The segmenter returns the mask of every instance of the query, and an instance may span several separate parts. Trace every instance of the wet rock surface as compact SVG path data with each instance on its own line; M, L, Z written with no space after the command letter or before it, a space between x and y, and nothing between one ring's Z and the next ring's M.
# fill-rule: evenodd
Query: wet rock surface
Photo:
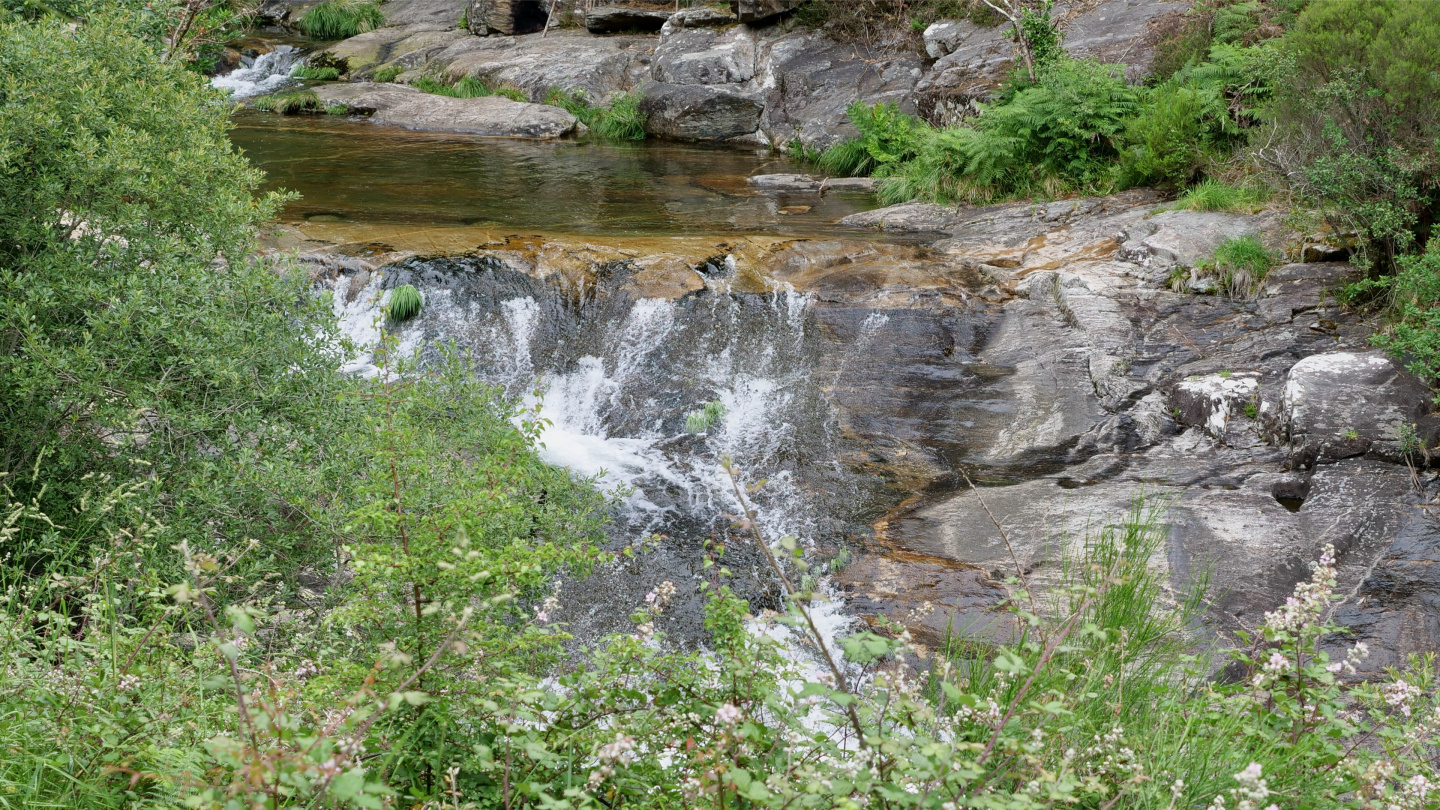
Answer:
M454 132L493 136L547 139L560 138L573 134L578 126L577 118L556 107L517 102L498 96L465 99L435 96L407 86L391 84L355 83L323 85L315 90L325 104L344 104L352 114L367 115L372 122L424 131Z
M597 391L590 435L663 459L665 474L649 471L631 479L665 516L645 529L658 535L653 566L618 563L588 594L586 628L623 630L622 595L640 596L664 577L682 584L673 632L697 632L704 543L723 543L740 592L759 610L776 602L776 589L753 545L724 515L735 511L708 470L722 451L744 460L745 475L782 483L759 497L763 523L804 538L816 563L834 560L833 582L850 610L874 624L899 621L932 651L949 636L986 643L1009 637L1007 578L1044 589L1058 580L1062 555L1132 516L1151 522L1164 539L1151 564L1164 572L1175 600L1200 578L1211 580L1206 627L1222 637L1252 628L1288 595L1326 544L1336 547L1344 601L1335 614L1374 650L1368 673L1440 643L1436 484L1403 462L1402 426L1434 422L1425 388L1367 345L1372 326L1337 307L1329 292L1356 274L1348 264L1300 263L1277 267L1251 299L1172 291L1167 267L1200 257L1237 232L1298 246L1271 214L1211 216L1167 210L1152 194L1134 193L1108 198L977 208L907 205L856 216L854 239L801 239L625 253L575 246L487 247L468 271L429 264L379 269L385 285L407 281L465 292L471 309L429 312L413 327L432 337L466 335L495 359L518 300L534 301L538 329L526 345L526 362L566 382L560 392ZM683 432L684 414L711 398L725 401L738 420L703 436ZM890 244L867 237L863 227L917 235L920 244ZM798 187L809 182L790 177L760 182ZM630 522L626 543L643 533Z

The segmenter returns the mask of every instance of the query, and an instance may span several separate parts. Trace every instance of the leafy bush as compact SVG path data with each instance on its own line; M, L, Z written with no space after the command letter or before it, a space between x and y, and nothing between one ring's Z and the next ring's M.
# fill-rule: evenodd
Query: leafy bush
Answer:
M1397 261L1397 273L1391 278L1385 279L1392 320L1388 328L1375 336L1374 343L1403 361L1410 371L1433 387L1440 385L1440 250L1432 240L1432 248L1424 254L1401 256Z
M1398 255L1424 251L1440 211L1440 116L1436 116L1433 101L1440 91L1440 4L1409 0L1369 3L1316 0L1301 14L1283 49L1288 69L1276 106L1275 145L1261 154L1298 192L1319 204L1337 232L1359 231L1364 242L1359 260L1388 273Z
M318 40L329 41L347 39L385 25L385 17L378 4L372 0L327 0L306 11L297 22L297 26L308 36Z
M286 115L321 111L325 108L317 94L310 90L297 90L257 97L249 101L252 107L259 110L269 112L275 112Z
M827 149L819 158L819 165L828 174L835 176L866 176L885 168L897 166L916 157L923 141L930 131L928 125L912 116L901 112L896 104L867 105L858 101L848 108L847 113L851 123L861 132L858 138L846 140Z
M959 199L984 201L1013 196L1054 196L1068 190L1106 190L1114 184L1114 162L1126 121L1138 106L1138 94L1110 67L1090 62L1065 60L1044 69L1037 84L1019 84L1003 99L985 108L972 126L923 131L914 159L893 164L878 173L886 177L878 189L881 199L890 203L921 197L943 201Z

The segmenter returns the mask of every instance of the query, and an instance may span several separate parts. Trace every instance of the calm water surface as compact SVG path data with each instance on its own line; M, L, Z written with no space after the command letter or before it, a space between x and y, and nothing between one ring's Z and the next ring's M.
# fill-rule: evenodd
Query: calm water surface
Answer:
M734 233L796 235L839 233L831 224L843 216L876 207L870 194L761 194L752 192L744 180L748 175L804 171L797 163L772 153L653 142L615 144L583 140L550 142L413 132L344 118L276 115L246 111L236 114L232 139L268 176L268 188L288 188L304 196L285 210L284 219L357 224L512 227L523 232L650 236Z

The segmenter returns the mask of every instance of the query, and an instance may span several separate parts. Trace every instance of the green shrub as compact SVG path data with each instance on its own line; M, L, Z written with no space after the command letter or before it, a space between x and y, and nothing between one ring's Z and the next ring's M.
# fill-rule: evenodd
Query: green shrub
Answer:
M1386 350L1404 362L1409 370L1434 388L1440 385L1440 250L1432 243L1432 248L1424 254L1402 256L1397 259L1397 271L1393 278L1386 279L1391 321L1388 327L1373 338L1376 345Z
M1285 75L1276 107L1274 145L1267 151L1280 176L1321 207L1337 232L1358 231L1362 237L1361 252L1354 259L1380 272L1392 272L1396 256L1424 251L1440 213L1440 116L1435 116L1434 99L1440 96L1440 4L1413 0L1361 3L1315 0L1300 14L1294 30L1284 39Z
M317 94L309 90L299 90L259 97L252 99L250 104L256 109L268 112L276 112L286 115L320 111L325 108Z
M385 25L385 17L378 4L372 0L327 0L306 11L297 22L297 26L308 36L318 40L329 41L347 39Z
M301 80L334 81L340 77L340 70L334 67L316 67L305 64L298 64L292 70L290 75Z
M388 318L393 323L400 323L412 319L420 313L423 303L421 295L416 288L406 283L393 289L388 300Z
M702 433L708 431L721 423L726 415L726 409L723 403L717 400L706 403L701 410L689 413L686 417L686 432L691 433Z
M915 129L922 134L914 158L876 172L886 178L877 190L882 201L895 202L917 197L944 201L958 199L985 201L1014 196L1054 196L1071 190L1106 191L1114 185L1114 165L1126 121L1138 108L1138 95L1111 66L1066 59L1045 69L1035 84L1019 84L994 104L986 107L972 125L941 130Z
M868 105L857 101L848 108L847 113L851 123L861 132L858 138L846 140L827 149L819 158L819 165L828 174L835 176L866 176L890 167L897 166L916 157L923 139L930 132L928 125L911 115L903 113L896 104Z

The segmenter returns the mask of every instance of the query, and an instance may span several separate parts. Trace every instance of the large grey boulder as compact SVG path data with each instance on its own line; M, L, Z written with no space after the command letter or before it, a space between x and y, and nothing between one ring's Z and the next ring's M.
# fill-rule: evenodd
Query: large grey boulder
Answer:
M402 27L387 27L368 32L332 45L324 51L329 57L345 60L351 75L364 75L383 65L394 65L409 69L420 65L455 42L472 37L466 31L448 30L422 24Z
M386 0L380 7L385 16L387 26L416 26L421 25L446 29L452 29L457 27L462 16L467 16L467 7L469 0Z
M739 22L737 17L719 9L707 6L697 6L676 12L670 16L661 30L662 36L666 36L687 29L710 27L724 27L733 25Z
M431 58L430 65L454 80L467 76L476 76L494 85L510 86L523 90L532 100L541 101L551 89L584 91L592 100L601 101L614 94L631 90L646 78L656 42L654 36L626 36L592 37L582 30L552 30L547 37L536 34L512 37L471 37L455 42Z
M363 83L329 84L315 89L325 104L344 104L351 113L368 114L372 122L403 127L408 129L522 138L555 139L573 134L579 125L576 118L558 107L516 102L499 96L464 99L429 94L404 85Z
M704 141L720 141L754 135L760 127L761 103L754 98L724 89L702 85L676 85L657 83L646 87L640 107L646 118L646 132L654 136L679 140Z
M660 31L671 16L671 12L619 6L599 6L590 9L585 15L585 28L593 34L606 34L626 32L649 32Z
M800 30L775 35L768 28L757 45L757 77L754 82L764 94L765 108L762 125L774 143L785 143L794 138L813 148L822 149L857 133L848 120L847 108L858 99L868 104L894 103L907 112L914 112L913 91L924 70L924 61L919 54L880 52L850 43L837 43L819 32Z
M507 36L537 32L544 28L549 17L549 5L541 0L469 0L467 15L470 31L482 36L495 34Z
M1231 420L1244 414L1247 405L1258 409L1257 398L1260 386L1257 374L1249 372L1236 374L1225 372L1193 377L1179 382L1170 393L1169 402L1173 416L1182 425L1202 428L1214 438L1223 440L1228 431Z
M742 84L755 78L756 44L750 32L740 26L723 31L707 28L681 30L664 36L655 53L652 74L656 81L669 84L694 85Z
M805 0L731 0L730 5L732 11L741 22L751 23L765 20L793 9L802 4Z
M1431 395L1427 387L1380 351L1363 352L1333 352L1310 356L1296 363L1288 372L1281 404L1281 430L1292 451L1295 464L1304 467L1319 461L1369 454L1398 460L1402 450L1402 431L1413 426L1429 409Z

